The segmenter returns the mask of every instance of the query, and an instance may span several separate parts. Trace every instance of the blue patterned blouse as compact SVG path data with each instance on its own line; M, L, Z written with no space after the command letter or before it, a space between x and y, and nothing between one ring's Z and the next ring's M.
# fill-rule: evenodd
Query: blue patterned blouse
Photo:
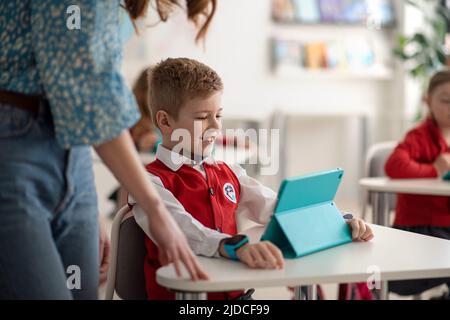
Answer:
M98 144L118 136L121 131L132 126L140 117L134 97L125 84L120 72L120 64L122 56L122 46L120 24L120 0L13 0L7 1L1 0L0 5L0 88L27 94L45 94L49 101L57 140L63 147Z

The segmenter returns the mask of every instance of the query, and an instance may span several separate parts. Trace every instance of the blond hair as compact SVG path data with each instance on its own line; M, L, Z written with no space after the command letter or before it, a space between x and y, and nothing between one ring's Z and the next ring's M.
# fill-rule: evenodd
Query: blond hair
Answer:
M223 90L223 84L221 79L215 71L206 65L198 61L186 58L169 58L162 61L150 69L148 74L149 92L148 101L153 121L156 126L156 113L161 110L165 111L175 119L177 119L179 111L185 102L190 99L208 97L212 94Z

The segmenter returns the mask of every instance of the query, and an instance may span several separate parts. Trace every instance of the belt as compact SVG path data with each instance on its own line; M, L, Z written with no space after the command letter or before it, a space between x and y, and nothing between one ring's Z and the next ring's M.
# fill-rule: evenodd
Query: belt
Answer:
M40 107L41 101L45 99L39 95L28 95L14 92L0 89L0 104L8 104L29 112L33 114L33 115L37 115Z

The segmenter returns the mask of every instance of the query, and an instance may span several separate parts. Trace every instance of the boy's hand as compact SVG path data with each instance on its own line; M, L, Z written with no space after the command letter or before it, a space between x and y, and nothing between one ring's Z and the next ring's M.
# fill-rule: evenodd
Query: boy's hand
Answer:
M353 242L354 241L369 241L373 239L374 237L373 232L369 225L366 224L363 220L358 218L353 218L355 219L348 220L347 223L351 229Z
M283 256L281 252L275 245L268 241L262 241L255 244L247 244L237 250L236 254L239 260L247 265L251 268L272 269L280 269L284 267L284 260Z
M447 173L449 170L450 172L450 154L448 153L443 153L439 155L433 164L436 169L437 172L439 177L441 177Z

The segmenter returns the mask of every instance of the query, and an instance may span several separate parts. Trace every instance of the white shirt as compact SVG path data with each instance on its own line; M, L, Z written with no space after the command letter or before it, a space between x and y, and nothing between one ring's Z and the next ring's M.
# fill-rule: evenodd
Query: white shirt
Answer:
M211 257L219 257L218 248L221 240L230 236L204 226L189 213L169 190L165 188L160 178L150 173L147 174L153 183L168 210L186 236L190 246L195 254ZM272 215L277 199L277 195L274 191L258 182L257 180L247 175L245 170L238 164L228 165L237 177L240 184L240 200L235 214L242 215L255 222L264 225L268 223ZM213 164L217 163L213 157L208 157L199 162L190 159L159 145L156 154L156 158L162 162L173 171L180 169L183 164L188 165L201 173L206 180L206 175L202 163ZM137 223L153 241L149 228L149 223L147 215L138 204L137 205L130 195L129 202L136 205L132 208Z

